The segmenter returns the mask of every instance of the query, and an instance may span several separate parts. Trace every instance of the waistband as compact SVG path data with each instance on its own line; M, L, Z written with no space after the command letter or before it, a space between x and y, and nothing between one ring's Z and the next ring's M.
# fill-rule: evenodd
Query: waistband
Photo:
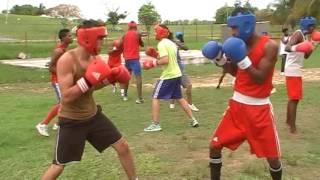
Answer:
M244 95L236 91L234 91L234 93L232 97L232 99L236 101L244 104L253 105L261 105L270 104L271 102L270 103L270 99L269 97L263 98L258 98Z

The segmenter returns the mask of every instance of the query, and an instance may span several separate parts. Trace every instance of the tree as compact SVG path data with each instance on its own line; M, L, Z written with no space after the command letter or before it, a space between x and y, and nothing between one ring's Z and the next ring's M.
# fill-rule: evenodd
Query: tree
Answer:
M149 37L151 26L158 22L161 22L161 18L157 11L156 11L155 7L151 2L147 2L147 3L143 5L139 8L138 15L138 19L139 23L143 24L144 25L148 33L148 40L149 38Z
M275 9L272 16L272 22L276 24L287 24L287 18L290 14L290 11L292 7L292 1L288 0L276 0L276 2L272 4L272 7L275 8Z
M40 15L45 14L45 11L46 7L42 4L44 3L40 3L37 14Z
M11 15L12 14L23 15L38 15L39 8L38 10L38 8L28 4L24 5L20 5L22 6L17 5L13 6L10 10Z
M108 23L112 25L113 29L115 29L115 27L118 23L119 25L119 21L122 19L125 19L127 16L126 12L122 13L118 13L119 7L114 10L109 10L107 22Z
M226 4L226 5L220 8L216 11L216 17L215 15L216 23L219 24L225 24L227 22L227 18L231 13L234 9L236 7L231 7Z
M250 11L250 12L254 13L259 9L257 7L253 7L250 3L249 0L247 0L245 4L243 5L243 9L244 8Z

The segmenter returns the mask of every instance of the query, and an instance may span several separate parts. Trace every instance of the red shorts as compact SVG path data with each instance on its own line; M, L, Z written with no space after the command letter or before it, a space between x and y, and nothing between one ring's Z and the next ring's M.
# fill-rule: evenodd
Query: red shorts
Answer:
M224 114L218 126L214 132L211 141L211 146L219 148L226 147L232 150L236 150L246 139L250 146L251 153L256 155L257 157L276 158L280 156L280 149L278 137L274 121L272 109L271 104L261 105L247 105L233 100L229 100L229 105Z
M292 77L286 76L286 83L287 91L287 95L290 100L298 100L302 99L302 77Z

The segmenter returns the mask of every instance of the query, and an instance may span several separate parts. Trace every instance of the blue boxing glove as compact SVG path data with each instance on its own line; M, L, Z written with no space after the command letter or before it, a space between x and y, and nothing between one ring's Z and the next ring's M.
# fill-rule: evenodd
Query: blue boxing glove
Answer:
M203 56L210 60L213 60L217 65L222 66L226 63L226 58L222 58L222 53L223 55L222 48L221 44L215 41L209 41L203 46L202 51Z
M222 51L226 54L224 55L228 58L233 62L237 64L240 69L246 69L251 66L252 63L248 56L246 55L247 53L247 48L245 42L241 39L234 37L230 37L224 42L222 46Z

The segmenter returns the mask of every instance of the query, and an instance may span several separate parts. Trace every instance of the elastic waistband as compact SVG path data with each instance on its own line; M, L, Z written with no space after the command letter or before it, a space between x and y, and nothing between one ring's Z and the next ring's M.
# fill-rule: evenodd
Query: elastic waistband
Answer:
M232 97L232 99L238 102L250 105L262 105L269 104L271 103L269 97L263 98L258 98L244 95L236 91L234 91L234 93Z

